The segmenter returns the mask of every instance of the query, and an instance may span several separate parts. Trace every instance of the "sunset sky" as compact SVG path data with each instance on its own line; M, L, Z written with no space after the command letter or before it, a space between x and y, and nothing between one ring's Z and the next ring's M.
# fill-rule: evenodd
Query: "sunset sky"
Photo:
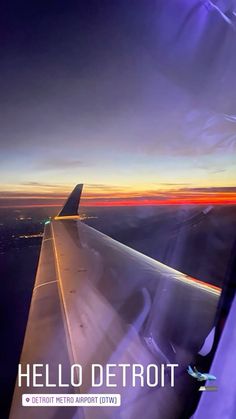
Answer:
M129 0L99 1L68 1L12 2L1 13L2 44L0 66L0 123L0 165L1 169L0 206L60 205L76 183L85 183L83 204L88 205L115 205L197 203L236 203L235 170L236 108L235 77L236 51L235 32L217 10L195 5L196 1L175 0L183 8L172 14L169 1L155 0L133 2Z

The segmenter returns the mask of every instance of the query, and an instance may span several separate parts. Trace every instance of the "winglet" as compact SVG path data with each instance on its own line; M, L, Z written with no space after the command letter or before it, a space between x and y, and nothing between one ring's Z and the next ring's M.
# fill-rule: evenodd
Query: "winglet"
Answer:
M83 184L78 184L71 193L66 202L64 206L58 215L57 218L62 217L69 217L78 216L78 212L80 200L81 195L83 187Z

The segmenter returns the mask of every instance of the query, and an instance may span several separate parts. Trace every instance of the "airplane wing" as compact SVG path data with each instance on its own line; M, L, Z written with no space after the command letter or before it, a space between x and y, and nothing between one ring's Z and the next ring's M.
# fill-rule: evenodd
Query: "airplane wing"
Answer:
M193 363L206 338L213 327L215 314L221 290L216 287L185 275L114 240L82 222L76 214L83 185L78 185L74 190L61 213L50 222L46 224L24 342L20 362L22 370L26 375L19 386L19 374L15 388L10 417L16 419L59 418L80 418L97 419L116 418L129 419L140 417L167 419L180 417L194 385L186 372L187 365ZM63 393L74 394L75 392L86 393L121 393L121 407L78 408L43 407L45 408L22 407L22 394L31 393ZM148 365L153 364L159 366L163 363L173 363L178 364L175 387L171 387L169 373L165 374L165 386L151 387L138 381L135 388L129 375L124 387L118 364L142 364L145 372ZM91 387L91 364L115 364L114 371L116 378L117 387L107 387L105 382L99 387ZM83 379L80 387L58 387L58 365L62 366L63 373L62 383L69 383L71 379L71 368L72 364L81 364L83 372ZM33 363L41 365L45 372L49 370L49 384L57 383L55 387L33 387L32 374ZM31 377L27 383L27 373Z

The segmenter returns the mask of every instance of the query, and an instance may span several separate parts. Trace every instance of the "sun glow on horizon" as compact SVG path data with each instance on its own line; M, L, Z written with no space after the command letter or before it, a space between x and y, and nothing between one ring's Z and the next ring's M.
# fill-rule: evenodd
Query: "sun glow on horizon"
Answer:
M144 206L177 205L232 205L236 204L236 187L188 187L182 186L176 189L172 184L165 189L162 187L158 188L153 187L146 190L142 187L127 187L103 185L85 185L84 191L81 200L81 206L88 207L96 206L100 207L119 206ZM38 187L30 188L22 188L2 191L0 198L0 208L46 207L58 207L62 206L73 188L68 186L63 187L59 186Z

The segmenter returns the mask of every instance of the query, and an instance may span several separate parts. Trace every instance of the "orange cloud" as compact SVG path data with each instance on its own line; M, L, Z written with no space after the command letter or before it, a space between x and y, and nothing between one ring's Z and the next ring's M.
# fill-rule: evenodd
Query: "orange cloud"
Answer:
M176 205L225 205L229 204L232 205L236 204L236 187L191 188L187 188L167 190L149 190L145 192L136 190L122 190L118 187L113 189L99 186L98 190L95 187L86 189L81 201L81 206L97 206L101 207L116 206L133 206ZM59 192L36 193L24 192L8 192L6 191L1 194L0 203L1 208L41 207L61 207L68 195L66 192L59 193Z

